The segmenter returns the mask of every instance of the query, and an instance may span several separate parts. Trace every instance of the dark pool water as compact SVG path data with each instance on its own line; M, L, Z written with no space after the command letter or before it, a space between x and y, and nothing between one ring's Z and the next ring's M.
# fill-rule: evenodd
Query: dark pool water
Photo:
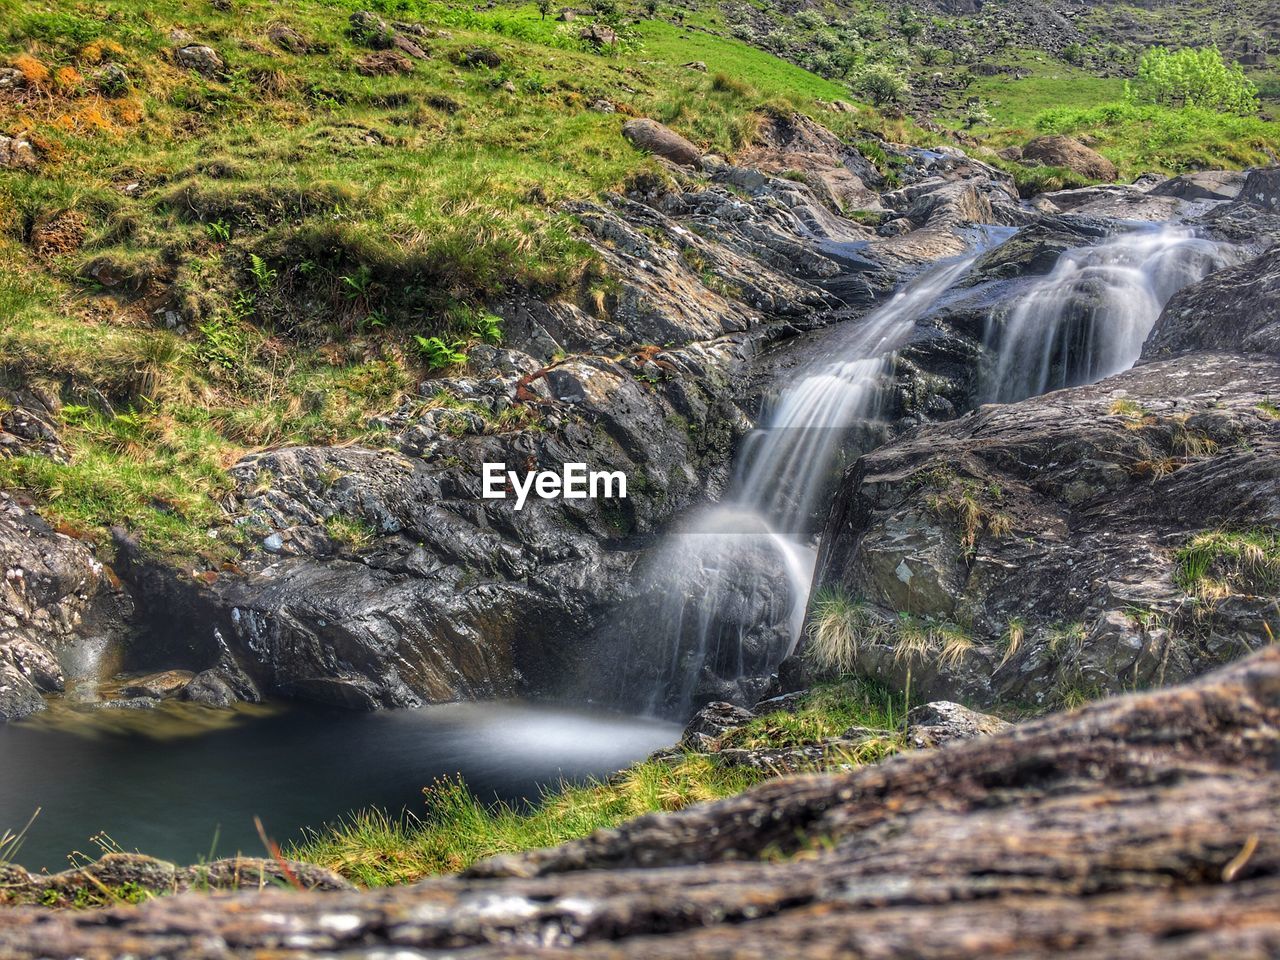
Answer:
M0 833L18 830L41 808L14 859L31 869L63 869L72 850L95 856L102 850L90 839L102 830L121 847L184 863L215 856L264 853L253 819L260 817L270 837L284 843L358 808L374 806L394 811L421 809L421 789L438 777L460 775L477 795L514 801L530 798L549 785L609 774L678 739L679 727L664 722L520 703L437 705L417 710L364 714L258 709L229 712L174 704L155 711L104 711L86 715L66 708L51 710L34 721L0 725Z

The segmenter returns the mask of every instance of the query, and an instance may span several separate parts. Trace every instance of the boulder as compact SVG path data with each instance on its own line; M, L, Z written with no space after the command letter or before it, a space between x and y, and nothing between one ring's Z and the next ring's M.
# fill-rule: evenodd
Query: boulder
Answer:
M1239 171L1222 171L1213 170L1195 172L1181 175L1162 182L1151 188L1150 193L1156 196L1167 196L1189 201L1207 200L1214 201L1227 201L1236 199L1241 193L1247 174Z
M477 68L496 69L502 65L503 59L496 51L485 47L468 49L458 55L458 63L462 66L470 68Z
M460 952L487 960L525 955L656 960L769 956L789 960L858 956L959 960L996 955L1038 960L1095 960L1102 957L1267 957L1280 939L1280 820L1274 814L1280 779L1274 760L1280 745L1280 649L1273 647L1190 686L1114 699L978 739L825 776L772 779L732 798L641 818L564 845L485 860L463 874L396 887L311 893L265 886L239 895L162 897L132 908L73 910L9 907L0 918L0 954L11 960L68 960L73 957L178 956L204 960L286 953L295 960L339 955Z
M948 701L935 701L912 708L907 714L906 738L909 746L919 749L937 747L948 743L968 740L1001 732L1012 725L997 717L975 711L956 703Z
M1023 147L1022 158L1042 165L1066 168L1091 179L1101 181L1114 181L1119 174L1115 164L1092 149L1072 138L1059 135L1047 135L1032 139Z
M24 88L27 83L25 75L19 70L8 67L0 67L0 93L20 90Z
M1241 189L1238 199L1272 212L1280 212L1280 165L1266 168L1254 170L1250 172Z
M1280 520L1280 437L1266 405L1280 394L1280 359L1201 353L1139 367L1090 386L1061 390L1017 403L985 406L953 422L923 426L861 458L845 479L825 529L814 582L815 592L827 591L865 602L880 616L857 624L856 671L902 690L930 698L957 700L982 708L1012 701L1043 709L1082 695L1186 679L1268 641L1276 596L1265 578L1231 566L1231 540L1218 553L1214 531L1271 530ZM1184 552L1194 544L1217 564L1211 571L1187 565Z
M727 702L716 701L708 704L698 711L685 727L681 742L700 747L707 740L714 741L726 733L749 723L756 715L751 711Z
M178 48L175 55L176 61L179 66L196 72L207 77L216 77L225 73L226 63L220 54L210 46L199 44L189 44Z
M1175 294L1166 305L1143 347L1143 358L1163 358L1204 350L1221 350L1264 353L1280 356L1280 244L1261 256L1234 267L1215 273Z
M349 17L350 31L353 40L375 49L389 49L396 32L384 19L369 11L357 11Z
M622 128L622 135L638 149L643 150L682 166L700 167L702 153L697 147L685 138L664 125L652 119L643 118L627 121Z
M0 722L19 720L46 708L37 686L11 662L6 659L0 659Z
M267 35L270 41L284 51L297 55L304 55L312 52L312 44L304 35L289 25L282 23L274 23L268 29Z
M24 139L0 135L0 169L35 170L40 165L34 148L30 142Z

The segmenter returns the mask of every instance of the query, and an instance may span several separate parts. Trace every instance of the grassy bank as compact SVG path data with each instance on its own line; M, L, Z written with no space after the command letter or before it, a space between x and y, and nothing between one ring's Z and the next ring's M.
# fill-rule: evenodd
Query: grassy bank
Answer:
M603 782L562 786L528 807L483 803L457 781L440 781L424 790L425 808L412 817L395 818L377 810L360 812L341 822L323 827L284 853L288 857L330 867L357 884L372 886L408 882L425 876L459 871L486 857L561 844L648 813L679 810L692 804L734 795L770 776L871 762L900 749L899 729L905 704L885 691L859 681L847 680L818 687L808 693L794 711L776 711L722 736L714 751L733 749L776 750L823 741L856 726L893 731L852 751L834 751L817 764L773 764L763 770L723 762L715 753L687 753L642 762Z

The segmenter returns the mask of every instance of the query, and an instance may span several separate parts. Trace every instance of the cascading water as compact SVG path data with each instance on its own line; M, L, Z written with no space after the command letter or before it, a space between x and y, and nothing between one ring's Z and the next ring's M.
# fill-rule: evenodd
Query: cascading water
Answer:
M903 287L891 300L868 315L832 347L827 356L782 392L762 428L752 434L745 445L725 502L698 515L686 528L670 537L659 555L647 596L657 599L658 612L652 631L668 645L663 674L655 679L651 710L681 713L697 698L732 699L750 679L767 675L793 649L801 628L816 556L810 544L815 507L832 484L842 443L854 425L878 416L897 350L907 340L916 321L976 260L976 253L931 267Z
M999 359L984 381L983 400L994 402L1011 402L1056 389L1090 383L1129 369L1138 359L1145 339L1168 300L1183 287L1237 260L1235 248L1197 236L1190 228L1168 224L1117 234L1098 245L1064 252L1050 274L1039 281L1007 310L994 312L987 323L986 347Z

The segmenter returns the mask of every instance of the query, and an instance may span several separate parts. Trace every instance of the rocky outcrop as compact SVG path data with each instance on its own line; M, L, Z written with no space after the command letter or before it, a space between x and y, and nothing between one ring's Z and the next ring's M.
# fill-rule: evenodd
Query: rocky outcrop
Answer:
M86 544L55 530L7 494L0 492L0 711L0 722L18 719L45 708L41 694L63 691L66 678L59 654L73 644L99 645L117 634L124 599L109 584L108 573Z
M39 160L31 143L24 139L0 135L0 169L35 170L39 165Z
M1125 956L1213 957L1270 955L1280 941L1280 824L1274 815L1280 723L1280 652L1273 648L1189 687L1107 701L968 743L911 754L845 774L774 780L729 800L638 820L558 848L490 860L461 877L378 891L304 894L275 890L229 897L177 896L130 908L82 912L20 908L0 912L0 953L12 958L149 957L225 958L273 953L298 958L358 953L463 951L474 957L578 955L615 958L905 956L945 960L1000 954L1030 958Z
M1119 174L1115 164L1097 152L1074 139L1060 135L1047 135L1034 138L1023 147L1021 158L1044 165L1068 169L1090 179L1102 181L1114 181Z
M762 176L749 190L719 185L737 172L725 168L707 186L666 188L643 203L621 197L572 209L617 283L585 306L520 299L500 305L509 347L474 347L464 374L423 382L419 395L382 420L384 449L303 447L257 453L232 468L240 491L231 506L259 545L234 571L214 571L194 581L145 581L147 639L136 646L158 652L153 661L131 663L137 671L179 666L198 672L186 697L209 703L226 703L241 689L363 709L525 691L577 691L593 664L617 665L618 656L591 656L598 642L616 651L625 641L607 615L634 590L630 574L660 525L723 485L736 438L751 426L743 402L747 363L769 340L830 317L852 297L869 301L889 285L872 265L835 295L821 286L848 268L825 253L816 229L841 226L803 184ZM482 498L483 463L506 463L511 470L560 470L565 462L628 474L627 499L537 500L517 510L514 501ZM622 625L643 635L643 620Z
M1144 345L1143 357L1163 358L1201 350L1230 350L1280 355L1280 244L1260 257L1235 267L1214 274L1182 290L1169 301Z
M1268 405L1280 392L1280 362L1225 354L1197 354L1184 359L1148 364L1104 381L1004 406L986 406L951 423L925 426L862 458L846 478L826 528L815 583L817 597L830 590L866 604L848 615L857 650L857 670L905 690L909 671L912 693L982 704L1014 701L1042 707L1086 695L1184 679L1268 642L1277 614L1277 583L1231 566L1232 541L1215 542L1214 531L1274 530L1280 518L1280 425Z
M1248 174L1238 171L1197 171L1172 178L1154 186L1149 192L1156 196L1167 196L1190 201L1202 200L1221 201L1234 200L1240 195Z

